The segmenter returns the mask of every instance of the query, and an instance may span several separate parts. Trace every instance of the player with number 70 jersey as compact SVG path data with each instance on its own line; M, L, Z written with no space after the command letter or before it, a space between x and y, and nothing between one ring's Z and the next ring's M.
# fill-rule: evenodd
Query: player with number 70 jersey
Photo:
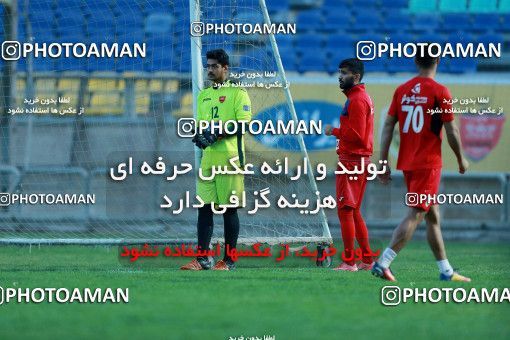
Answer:
M397 169L405 171L427 169L438 169L442 167L441 147L443 122L454 121L451 103L451 95L448 88L438 83L432 78L417 76L398 87L395 92L389 110L387 114L398 118L400 133L400 147L397 165ZM430 114L437 111L440 113Z

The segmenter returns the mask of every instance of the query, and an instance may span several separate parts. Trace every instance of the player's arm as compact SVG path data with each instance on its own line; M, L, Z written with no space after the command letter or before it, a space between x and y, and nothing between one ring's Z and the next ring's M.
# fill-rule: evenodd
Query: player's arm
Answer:
M469 164L462 154L461 148L461 144L460 133L458 128L454 120L454 116L452 112L451 95L450 90L446 87L441 87L439 93L439 105L441 109L441 119L444 125L447 137L448 144L454 153L456 157L459 168L459 173L463 174L468 168Z
M197 131L195 135L192 140L192 141L197 147L201 149L205 149L213 144L218 140L219 136L211 133L210 128L205 131ZM198 101L197 116L197 126L201 120L205 120L207 116L201 111L201 107L200 103L202 103L202 99L204 91L203 90L199 93L197 103Z
M387 162L386 166L387 170L383 175L379 175L379 179L383 184L387 184L391 179L391 170L389 160L389 150L393 136L394 127L398 121L397 110L397 96L395 91L383 128L381 133L380 154L380 160L386 160ZM382 167L382 163L378 166Z
M388 115L386 118L381 135L381 143L380 160L388 160L389 153L389 149L392 141L394 128L398 120L396 116Z
M378 177L383 184L387 184L391 179L391 170L389 161L388 156L389 158L389 150L393 136L394 127L398 121L397 117L389 114L386 118L381 135L381 143L380 160L385 160L389 162L386 165L387 171L383 174ZM380 166L383 167L382 163Z
M459 173L463 174L469 166L468 161L464 157L461 150L461 143L459 130L454 120L444 123L448 144L454 153L456 157L459 168Z

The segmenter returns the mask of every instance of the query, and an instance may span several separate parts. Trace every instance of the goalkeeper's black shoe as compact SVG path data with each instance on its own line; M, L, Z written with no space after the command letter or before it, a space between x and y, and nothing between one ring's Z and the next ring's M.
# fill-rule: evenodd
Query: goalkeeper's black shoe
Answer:
M182 270L207 270L211 269L212 265L211 261L207 259L202 258L198 258L193 260L187 264L179 268Z

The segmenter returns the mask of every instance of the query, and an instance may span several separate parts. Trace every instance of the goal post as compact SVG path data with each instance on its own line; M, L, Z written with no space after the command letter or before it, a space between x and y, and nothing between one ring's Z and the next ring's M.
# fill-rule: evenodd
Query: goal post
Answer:
M53 99L70 98L72 104L86 106L78 125L73 115L14 115L9 118L9 129L0 136L2 145L10 145L8 152L3 152L0 174L2 185L11 194L56 196L60 194L95 194L94 205L23 204L4 204L0 209L0 244L107 244L183 243L196 241L197 209L188 209L177 215L161 207L165 194L179 200L188 191L192 198L196 192L196 173L189 173L174 181L165 180L172 167L186 162L198 169L200 154L189 138L179 138L177 131L178 119L196 116L198 94L204 86L203 62L207 50L221 48L226 49L231 61L231 73L268 73L267 79L259 79L261 86L247 88L252 104L253 119L263 122L297 121L301 118L294 105L290 88L265 86L275 82L287 84L284 65L278 49L278 38L271 34L228 35L224 34L192 35L190 29L193 22L214 23L272 23L264 0L163 0L147 2L142 9L139 3L122 2L126 7L110 8L115 17L115 42L147 41L147 55L143 61L118 58L114 61L97 58L86 60L51 60L50 64L59 70L40 69L49 66L40 60L34 60L35 97ZM271 207L251 215L246 208L239 210L240 224L239 244L268 243L331 244L332 240L324 210L306 215L295 209L277 209L274 198L282 195L290 199L292 194L316 202L318 189L303 135L246 135L245 140L247 162L259 166L264 162L271 164L287 158L291 167L302 166L308 170L296 181L285 175L245 175L245 188L249 194L269 188L273 197ZM15 106L24 103L27 83L27 73L22 68L16 75L19 85L16 93L11 96L4 94L4 100ZM85 25L75 26L77 32L86 26L88 39L98 39L104 35L96 26L110 19L84 15ZM167 165L165 176L142 175L139 170L144 162L154 165L160 156ZM61 3L65 8L44 8L45 11L56 11L62 16L79 11L94 11L86 2L81 5ZM120 181L112 180L111 171L132 162L133 174ZM35 42L48 23L34 13L25 20L33 20ZM222 216L216 216L213 242L223 242ZM62 20L57 23L72 28L75 23ZM75 31L56 26L63 35ZM168 24L168 31L161 33L162 22ZM322 197L334 192L321 192ZM115 69L104 69L107 64Z

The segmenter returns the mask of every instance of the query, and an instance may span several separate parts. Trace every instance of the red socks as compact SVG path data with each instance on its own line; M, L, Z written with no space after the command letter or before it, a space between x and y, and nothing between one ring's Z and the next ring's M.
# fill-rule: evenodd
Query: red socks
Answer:
M345 260L344 262L351 266L355 264L354 257L354 246L355 228L353 212L353 209L349 207L344 207L338 210L338 214L340 222L342 239L343 241L345 258L353 260Z
M366 225L359 209L355 209L346 206L338 210L338 216L340 221L342 238L344 246L345 259L353 259L351 260L343 261L349 265L354 265L356 259L354 253L354 239L355 237L364 255L371 252L369 243L368 232ZM371 256L363 256L362 261L369 264L372 262Z

